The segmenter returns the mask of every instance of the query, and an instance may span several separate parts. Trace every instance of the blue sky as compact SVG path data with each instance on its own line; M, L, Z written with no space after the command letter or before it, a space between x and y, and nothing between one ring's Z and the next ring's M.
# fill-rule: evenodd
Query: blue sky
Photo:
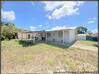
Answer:
M74 1L69 2L65 1L60 2L56 1L55 2L53 1L49 2L45 1L47 2L35 1L6 1L4 4L4 5L1 11L2 11L2 13L1 20L6 22L10 22L14 23L17 28L23 28L29 30L34 30L38 31L41 30L45 30L60 29L70 27L76 27L81 25L86 27L93 32L96 32L98 27L98 21L97 23L98 17L97 18L98 14L98 2L96 1L84 1L86 2L81 1L77 2L79 1L76 1L72 2Z

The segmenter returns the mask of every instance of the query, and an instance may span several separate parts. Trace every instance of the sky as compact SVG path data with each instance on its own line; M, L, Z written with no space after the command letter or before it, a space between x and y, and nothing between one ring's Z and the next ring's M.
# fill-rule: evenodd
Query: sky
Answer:
M46 30L50 30L61 29L72 27L83 26L88 28L88 30L92 31L94 33L97 31L98 27L98 2L96 1L7 1L3 4L3 8L1 10L1 19L2 21L14 23L17 28L21 28L34 31Z

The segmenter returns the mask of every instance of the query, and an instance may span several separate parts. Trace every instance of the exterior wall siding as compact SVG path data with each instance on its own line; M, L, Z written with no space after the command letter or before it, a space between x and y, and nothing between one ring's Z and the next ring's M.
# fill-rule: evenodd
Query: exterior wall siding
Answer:
M68 31L64 30L64 40L63 38L64 43L69 43L69 31L67 30Z
M69 38L70 43L75 41L76 39L76 35L75 30L70 30L69 33L70 34L69 36L70 40Z
M76 36L76 40L86 40L86 36Z
M51 35L52 36L47 36L46 40L47 38L47 41L52 41L61 42L65 44L72 43L76 40L76 32L73 28L73 30L63 30L62 32L63 34L61 35L63 36L59 37L59 31L55 31L49 32ZM63 32L63 31L64 31L65 32Z
M38 39L42 40L42 37L46 37L46 41L49 41L61 43L65 44L72 43L76 40L76 29L69 29L67 30L62 30L52 31L40 32L42 31L38 32L34 32L28 33L30 32L26 33L18 33L18 39L28 39L29 37L30 34L30 39L33 39L35 36L39 38ZM49 36L48 34L49 32Z
M59 37L58 35L59 35L58 31L52 31L54 32L49 32L50 34L50 36L47 36L46 40L47 38L47 41L52 41L61 42L62 39L63 41L63 36Z

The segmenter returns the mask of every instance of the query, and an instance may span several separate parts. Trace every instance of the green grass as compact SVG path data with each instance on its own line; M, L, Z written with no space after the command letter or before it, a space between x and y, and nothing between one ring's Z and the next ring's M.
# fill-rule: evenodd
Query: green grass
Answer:
M14 56L9 56L9 58L11 61L15 61L14 60L23 62L31 59L35 57L37 55L31 54L26 54L22 56L16 56L12 55Z
M57 52L55 55L57 57L59 57L61 54Z
M68 56L73 57L73 55L71 54Z
M21 46L23 45L19 44L19 40L11 40L9 41L2 41L1 44L1 50L6 50L11 49L23 47Z
M44 51L49 50L53 50L51 49L58 51L60 50L60 48L55 46L50 45L45 43L41 43L35 44L34 43L23 40L14 39L12 40L6 41L2 41L1 44L2 45L1 48L2 50L6 50L19 48L28 47L30 46L34 48L39 49L41 48L41 50L46 50Z
M88 62L88 59L87 59L83 57L78 57L78 59L84 62Z
M96 67L98 67L98 61L96 62L95 62L92 64Z
M68 55L66 54L68 53L64 53L64 56Z
M18 56L9 56L9 59L12 60L10 61L17 60L16 57Z
M76 65L72 62L71 61L69 58L67 59L66 60L67 64L69 65L72 70L76 70Z
M30 54L26 54L28 55L24 55L23 57L18 58L18 60L23 62L28 60L31 59L37 55Z
M58 53L57 52L56 57L59 57L61 55Z
M54 63L54 60L50 58L47 58L46 60L48 64L50 64Z
M97 42L93 41L90 41L86 40L87 41L82 40L78 40L78 42L77 40L75 44L82 44L92 46L97 46Z
M26 61L33 58L35 55L31 54L27 54L29 55L24 55L21 59L20 57L20 61Z
M35 56L37 55L42 55L40 56L38 57L42 60L40 61L45 61L42 63L48 63L48 65L53 66L50 64L57 64L59 66L57 63L57 61L62 62L62 64L65 64L69 66L70 68L71 69L75 71L77 68L76 64L75 64L75 57L77 57L76 61L77 60L82 63L86 63L84 62L91 63L88 61L91 61L90 58L87 58L92 56L89 56L89 55L85 57L83 55L88 54L87 53L88 52L91 53L91 50L90 52L86 50L82 50L77 48L71 47L67 48L63 47L65 48L62 47L62 48L57 45L58 46L50 45L52 44L42 43L34 44L30 42L27 42L23 40L19 40L15 39L17 40L3 41L2 42L2 50L5 50L1 53L3 53L2 56L2 57L6 59L2 59L4 60L2 61L9 60L12 62L18 61L20 64L20 62L23 63L27 61L34 60L36 59L34 58L39 58ZM46 59L43 59L44 57L43 58L42 54L44 54L44 56L51 56ZM92 65L94 62L94 64L97 68L97 64L95 60L93 63L92 61ZM80 56L79 58L79 55L77 54L81 54L79 53L84 53L81 58ZM95 54L93 52L92 52L92 54ZM77 56L75 55L76 53L77 55ZM12 49L14 50L9 50ZM92 58L95 59L97 58ZM84 52L86 52L85 54ZM91 55L93 56L95 55L93 55Z

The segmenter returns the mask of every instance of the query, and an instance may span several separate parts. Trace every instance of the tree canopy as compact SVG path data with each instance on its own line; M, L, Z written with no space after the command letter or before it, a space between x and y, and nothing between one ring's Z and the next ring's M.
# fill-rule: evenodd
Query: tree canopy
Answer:
M78 26L77 29L77 33L80 34L85 34L87 32L87 28L82 26Z
M17 34L17 30L14 24L9 22L1 22L1 40L7 39L11 40L10 39L14 38L15 34L16 32Z

